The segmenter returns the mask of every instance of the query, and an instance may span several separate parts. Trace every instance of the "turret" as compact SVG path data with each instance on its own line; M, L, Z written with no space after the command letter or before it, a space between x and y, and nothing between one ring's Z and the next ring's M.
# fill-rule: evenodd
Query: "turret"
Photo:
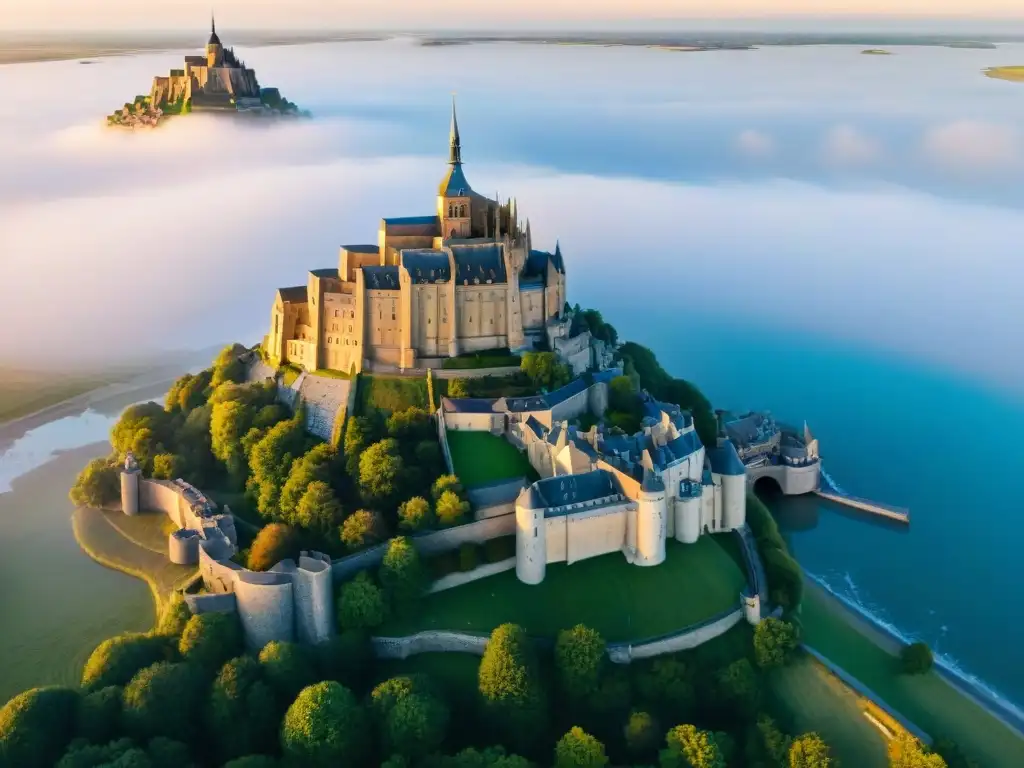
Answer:
M656 474L647 469L638 499L636 542L636 556L633 564L644 566L654 566L664 562L666 555L667 521L667 500L664 484Z
M139 512L139 482L141 470L132 452L128 451L120 476L122 509L125 515L134 516Z
M721 527L725 530L732 530L741 526L745 521L746 491L746 477L745 468L731 440L719 437L718 446L711 454L712 473L720 477L722 492L722 510Z
M697 542L700 536L701 500L703 488L699 481L691 479L683 479L680 484L680 491L675 506L675 538L680 542L689 544Z
M516 526L516 575L521 582L533 585L540 584L545 577L547 556L546 547L546 522L544 514L545 505L534 485L522 490L515 504Z

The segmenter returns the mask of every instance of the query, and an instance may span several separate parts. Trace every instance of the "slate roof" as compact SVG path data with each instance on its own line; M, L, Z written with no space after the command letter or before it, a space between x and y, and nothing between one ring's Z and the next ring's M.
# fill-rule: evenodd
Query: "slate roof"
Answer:
M546 395L545 399L550 407L557 405L580 393L585 391L590 387L585 377L580 376L564 386Z
M311 270L311 274L320 278L339 278L339 273L337 268L324 268L322 269Z
M284 302L297 303L307 301L307 285L279 288L278 293Z
M351 253L372 254L379 254L379 246L374 244L355 244L351 245L342 245L341 248Z
M442 397L442 404L445 411L457 413L489 413L500 412L503 410L495 406L499 401L493 399L473 398L452 398Z
M745 475L745 469L731 440L725 440L721 446L708 450L707 454L710 460L711 468L714 473L727 476Z
M451 250L453 254L456 266L456 283L461 284L465 283L474 284L477 279L480 284L485 284L488 279L493 283L505 283L507 279L502 251L503 247L497 244L492 244L481 246L468 246L452 245Z
M419 284L450 281L451 277L450 263L447 254L440 250L424 249L410 249L401 251L402 263L409 273L413 283Z
M398 266L362 266L365 284L368 289L385 290L399 290Z
M543 439L545 428L534 416L529 416L523 425L525 429L527 429L532 432L537 439Z
M440 221L436 215L426 216L384 218L385 232L389 234L403 235L440 236Z
M663 446L648 445L653 465L660 470L699 451L703 446L695 431L690 430Z
M534 483L531 489L543 508L550 508L591 501L621 494L617 481L611 473L604 470L595 470L585 473L550 477Z
M465 197L471 194L472 190L466 178L460 162L451 164L448 172L442 180L439 186L439 195L446 197Z

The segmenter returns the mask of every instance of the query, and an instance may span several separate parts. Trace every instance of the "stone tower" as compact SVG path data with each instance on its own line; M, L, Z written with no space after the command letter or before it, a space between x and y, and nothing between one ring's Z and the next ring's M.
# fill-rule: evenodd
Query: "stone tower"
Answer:
M215 24L215 20L211 15L211 35L206 47L207 66L211 68L222 66L223 61L223 47L219 38L216 32Z
M120 477L122 510L125 515L133 516L139 513L139 481L141 470L133 454L128 451Z
M438 214L442 223L441 230L443 239L471 237L472 205L472 191L462 169L461 145L454 100L453 96L449 148L449 169L439 187L438 196Z

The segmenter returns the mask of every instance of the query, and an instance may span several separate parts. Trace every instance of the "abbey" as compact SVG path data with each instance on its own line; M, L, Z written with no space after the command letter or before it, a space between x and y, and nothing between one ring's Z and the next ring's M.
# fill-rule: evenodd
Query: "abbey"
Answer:
M272 308L270 329L263 345L271 358L313 370L324 369L353 373L365 370L409 369L438 366L441 358L496 348L526 349L545 339L553 346L570 334L566 308L565 265L558 245L552 253L533 249L529 223L521 224L514 199L503 203L476 193L470 186L463 169L459 129L453 103L448 169L438 188L435 212L429 215L381 219L376 243L341 246L338 267L309 271L305 285L278 289Z

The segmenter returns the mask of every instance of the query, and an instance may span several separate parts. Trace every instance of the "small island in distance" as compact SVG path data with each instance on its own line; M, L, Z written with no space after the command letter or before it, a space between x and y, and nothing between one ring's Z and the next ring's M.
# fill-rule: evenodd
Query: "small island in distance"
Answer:
M882 49L864 49L861 53L865 55L892 55L890 51Z
M309 116L283 97L277 88L264 88L260 86L254 70L246 67L236 56L232 48L224 48L216 31L215 21L211 18L211 34L206 47L205 56L185 56L184 68L171 70L169 76L155 76L149 95L140 95L106 118L109 126L134 128L138 126L156 127L165 116L186 114L196 111L282 116Z
M1024 65L1010 66L992 67L984 70L985 75L990 78L1006 80L1016 82L1024 82Z

